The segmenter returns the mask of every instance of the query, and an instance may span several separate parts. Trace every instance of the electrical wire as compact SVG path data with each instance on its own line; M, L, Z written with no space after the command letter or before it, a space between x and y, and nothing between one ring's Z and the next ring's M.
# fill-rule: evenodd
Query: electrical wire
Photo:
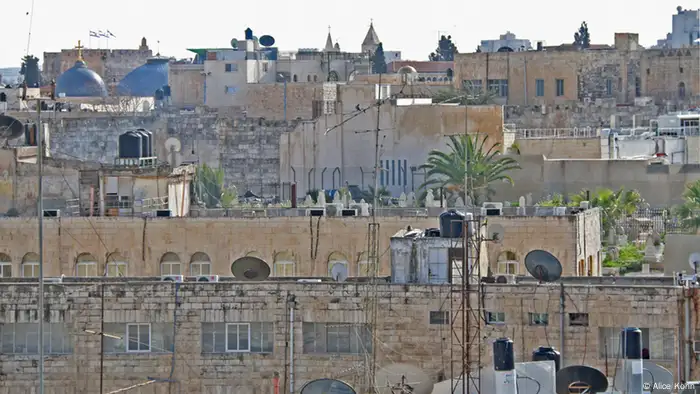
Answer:
M517 380L522 379L531 381L537 384L537 391L534 393L532 394L539 394L541 390L541 386L540 382L535 379L532 378L527 376L516 376L516 389L519 393L520 391L519 386Z

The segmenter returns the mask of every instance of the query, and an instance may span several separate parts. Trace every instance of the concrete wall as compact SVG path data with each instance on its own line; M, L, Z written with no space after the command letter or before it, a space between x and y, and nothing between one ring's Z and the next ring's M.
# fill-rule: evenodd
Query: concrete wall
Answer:
M172 105L177 108L188 107L195 107L204 103L204 83L206 78L203 74L204 68L202 64L183 64L171 63L169 66L169 83L171 87L171 95Z
M501 98L503 105L541 105L556 106L578 101L594 101L601 99L630 104L634 102L635 97L650 96L660 102L668 100L694 102L700 93L700 73L698 68L699 48L678 50L596 50L574 51L531 51L507 53L470 53L460 54L455 57L455 86L461 88L463 81L481 80L485 90L488 80L508 80L508 96ZM541 97L537 95L537 79L545 81ZM556 93L556 80L563 80L563 92ZM678 88L682 82L685 87L685 97L681 99Z
M366 354L307 353L313 343L303 323L359 324L368 320L365 304L375 292L366 286L354 284L240 283L214 284L170 284L132 281L108 284L104 291L104 321L102 316L100 287L97 283L69 284L48 287L46 311L36 314L36 284L3 284L0 288L1 323L4 332L25 333L28 325L45 316L54 331L51 347L58 348L61 338L70 341L64 349L71 354L48 356L46 362L46 386L48 394L95 393L100 383L100 335L89 334L86 330L124 337L126 324L151 324L151 353L106 353L102 373L105 391L116 390L154 379L172 379L174 383L156 383L130 391L141 394L165 394L176 390L189 393L233 393L250 394L273 392L273 374L279 373L281 384L286 380L288 317L286 302L288 296L295 296L296 306L293 329L295 390L299 390L305 382L320 378L339 378L362 390L366 373ZM639 286L592 286L566 285L565 290L564 365L586 363L612 376L620 367L614 350L605 350L602 328L610 328L617 337L619 327L634 326L650 329L650 348L655 361L675 373L678 337L677 330L682 320L677 304L682 295L679 288ZM421 368L435 381L440 375L449 378L452 330L449 324L431 324L430 314L449 313L451 305L458 306L459 300L450 301L450 286L378 285L375 290L379 301L374 336L377 370L392 363L408 363ZM473 345L473 360L480 350L482 367L492 369L491 341L507 335L514 339L517 361L528 361L532 349L550 344L561 350L559 320L560 286L522 285L484 285L484 304L486 312L504 312L504 323L482 325L478 344ZM260 323L271 323L272 353L202 353L202 323ZM34 356L8 354L4 351L0 358L5 376L0 383L0 390L5 393L26 392L36 386L37 364ZM568 313L588 313L588 326L571 326ZM529 313L548 314L549 326L530 325ZM664 336L670 332L671 347L664 352ZM174 351L163 346L171 341L175 343ZM455 357L462 357L455 343ZM105 338L105 343L112 347L112 339Z
M375 139L372 131L376 129L377 116L375 108L346 121L342 114L323 116L312 122L302 122L293 132L280 136L280 172L282 181L298 182L298 195L304 195L307 190L340 188L346 182L351 185L359 185L364 189L373 184L374 151ZM450 135L465 134L465 106L404 106L385 105L380 107L380 136L382 168L386 168L384 185L396 196L416 190L424 181L422 172L416 171L412 174L411 168L424 164L429 152L434 149L444 149ZM501 106L470 106L467 115L469 133L487 133L490 143L503 143L503 116ZM344 114L351 113L350 104L372 100L366 96L375 94L364 89L358 89L350 100L346 95L349 90L343 90L341 109ZM392 162L394 167L393 174L391 168Z
M231 276L231 264L237 259L253 252L265 260L272 268L272 275L280 276L274 263L286 261L294 265L293 276L328 276L328 260L346 260L350 276L360 276L358 263L366 250L369 218L323 218L312 222L306 217L288 217L253 219L222 218L218 219L149 219L118 217L46 219L44 232L47 276L75 275L79 255L89 253L96 265L96 272L104 272L104 265L110 255L119 255L128 265L128 276L155 276L161 274L161 258L168 252L175 253L181 263L180 274L193 276L189 263L196 252L206 253L211 263L211 274ZM487 244L489 260L494 266L500 251L515 252L520 265L528 251L539 248L548 250L561 260L566 275L573 275L576 261L589 254L595 259L599 249L599 227L593 218L586 219L571 217L490 217L489 223L501 223L507 230L502 245ZM9 256L14 272L21 272L23 258L27 253L36 252L37 223L31 218L8 218L0 222L0 230L5 235L0 241L0 251ZM426 229L438 226L438 218L404 218L379 218L380 228L379 238L382 255L379 272L383 275L390 275L390 237L410 225L414 228ZM546 235L533 240L533 233ZM527 272L521 264L519 273Z
M552 138L530 139L515 138L515 142L519 149L521 154L528 155L542 155L549 159L598 159L602 158L601 143L601 138Z

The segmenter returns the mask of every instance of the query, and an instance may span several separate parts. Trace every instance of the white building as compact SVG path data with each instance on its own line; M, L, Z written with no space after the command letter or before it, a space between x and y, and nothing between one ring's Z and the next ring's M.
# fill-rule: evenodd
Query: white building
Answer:
M690 10L686 10L679 6L677 6L677 14L672 15L672 32L668 34L665 39L658 40L655 48L682 48L700 44L700 9Z
M532 48L530 40L524 39L518 39L515 34L508 31L504 34L500 35L499 39L495 40L482 40L478 48L480 52L514 52L532 50Z

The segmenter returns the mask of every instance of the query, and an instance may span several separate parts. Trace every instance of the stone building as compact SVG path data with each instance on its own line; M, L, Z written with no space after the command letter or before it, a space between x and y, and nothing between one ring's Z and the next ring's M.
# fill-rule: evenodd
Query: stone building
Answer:
M455 57L455 87L469 86L476 91L488 89L495 94L497 102L507 105L530 106L543 106L542 111L550 111L556 107L570 106L574 102L586 102L609 101L620 104L634 104L636 98L649 97L660 103L696 104L700 89L700 71L699 67L700 47L674 50L644 50L639 46L637 33L615 33L615 49L561 50L552 49L537 51L494 53L472 53L460 54Z
M320 378L342 379L362 392L367 388L368 355L376 356L377 372L394 363L407 363L424 370L433 381L450 379L452 346L456 360L463 356L451 338L462 329L461 325L449 326L459 301L451 298L451 285L382 284L371 286L360 283L308 283L282 282L162 283L158 279L110 278L103 287L100 281L84 281L47 285L45 311L36 312L37 284L4 279L0 287L0 326L4 377L0 382L0 392L11 393L31 391L37 383L37 318L45 318L46 336L45 386L48 394L95 393L102 384L105 392L137 385L130 392L147 394L172 392L253 394L275 390L277 375L282 391L289 387L298 392L307 381ZM486 319L480 322L480 343L473 346L473 360L481 352L481 368L492 369L491 341L507 335L514 340L517 361L529 361L531 349L550 345L562 351L563 365L589 364L611 377L622 367L617 353L620 327L640 326L652 361L669 369L675 375L674 381L699 379L697 361L692 359L687 377L678 360L683 322L683 291L666 280L619 278L613 287L610 280L592 284L566 280L563 286L531 283L483 285L483 297ZM365 305L377 295L378 309L376 321L369 317ZM695 312L697 301L691 298L690 310ZM695 318L691 318L691 330L695 330Z
M88 67L93 70L110 86L114 85L127 75L132 70L146 63L147 59L153 56L153 52L148 46L146 38L143 38L138 49L101 49L87 48L83 49L81 54L81 48L63 49L59 52L44 52L43 56L42 77L46 80L54 80L61 74L73 66L81 55Z

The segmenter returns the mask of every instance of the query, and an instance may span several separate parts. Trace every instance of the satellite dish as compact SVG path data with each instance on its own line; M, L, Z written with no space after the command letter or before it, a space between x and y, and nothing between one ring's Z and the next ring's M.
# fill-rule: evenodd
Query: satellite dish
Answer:
M266 262L259 258L251 256L247 256L240 258L233 262L231 268L232 273L236 279L250 281L262 281L268 278L271 272L270 268Z
M574 365L563 368L556 373L556 394L569 394L573 392L600 393L605 392L608 387L608 381L606 376L599 370L592 367L581 365Z
M696 253L689 254L689 264L694 273L695 272L699 269L700 269L700 253Z
M24 126L21 121L13 117L5 115L0 115L0 138L13 139L21 137L24 133Z
M300 394L357 394L355 390L348 384L342 381L334 379L323 378L323 379L312 380L304 385L300 390Z
M380 394L392 394L398 392L416 394L431 394L434 388L434 384L430 376L422 370L415 366L407 364L400 364L396 363L380 369L376 372L375 379L375 386Z
M498 224L489 224L487 227L487 239L492 241L498 244L501 244L504 238L505 229L502 225Z
M650 388L648 391L654 394L671 394L674 381L673 374L665 368L654 363L643 360L643 382L648 383ZM627 390L625 377L625 373L619 372L615 377L614 384L614 388L618 390L625 391Z
M274 45L275 41L274 37L273 37L269 35L264 35L260 37L258 42L259 42L260 45L265 47L269 47Z
M332 278L338 282L344 282L348 277L348 272L347 265L343 263L337 262L332 265L330 272Z
M238 49L238 40L234 38L230 42L230 44L233 49Z
M562 266L558 259L549 252L542 250L533 250L528 253L525 258L525 266L530 275L542 282L553 282L559 279L562 274Z

